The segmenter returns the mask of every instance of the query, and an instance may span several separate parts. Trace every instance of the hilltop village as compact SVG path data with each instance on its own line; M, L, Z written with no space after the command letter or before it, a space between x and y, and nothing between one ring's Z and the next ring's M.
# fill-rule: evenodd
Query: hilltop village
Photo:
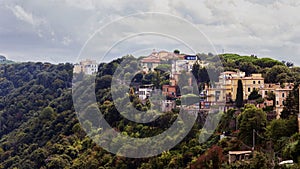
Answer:
M197 105L202 110L208 110L214 105L224 104L226 109L235 107L235 102L237 94L238 82L241 79L243 86L243 99L244 103L253 104L259 108L268 108L268 119L280 118L280 114L283 110L287 98L289 94L294 88L294 83L266 83L261 73L254 73L246 75L246 73L241 71L223 71L218 77L218 81L214 83L209 83L205 84L199 94L199 102ZM141 71L145 74L154 71L161 66L169 64L170 69L168 70L170 74L169 84L162 85L161 91L164 96L166 96L166 100L162 104L162 110L170 110L176 106L175 101L181 97L178 86L178 80L181 73L191 73L195 64L199 65L200 68L204 68L210 64L200 59L197 55L192 55L180 54L179 51L170 52L164 51L157 52L154 50L150 55L141 59L140 62ZM86 74L95 74L98 70L98 66L96 60L86 60L74 65L74 73L78 73L82 72ZM147 99L156 90L153 84L142 84L135 87L136 92L141 100ZM186 82L186 86L192 86L192 78L188 78Z
M249 158L256 157L257 152L270 151L270 155L276 151L283 153L278 146L284 142L278 140L271 144L274 148L266 149L267 140L289 137L298 132L299 132L300 119L298 115L299 111L299 91L298 86L299 80L298 67L293 68L292 63L282 61L282 62L267 58L257 58L257 56L241 56L233 54L215 56L211 54L183 54L176 50L173 52L152 50L154 51L149 55L136 59L130 56L125 56L130 59L118 59L110 63L97 65L96 60L86 60L74 65L73 73L82 73L88 75L97 75L99 86L96 90L105 90L110 88L110 83L115 70L122 61L127 62L122 66L123 71L119 77L120 87L125 84L130 84L130 88L129 95L134 105L140 110L147 110L151 103L161 111L172 114L178 112L179 109L187 110L188 113L197 113L201 118L205 118L209 114L210 110L217 110L224 113L213 137L219 137L221 143L226 137L225 142L236 142L224 146L226 156L228 163L233 165L240 164L239 161L249 161ZM289 159L285 154L278 154L271 157L267 156L270 165L275 165L274 162L284 164L292 161L283 161ZM111 98L101 93L100 103L106 105L112 105ZM284 143L288 145L295 144L295 140L285 139ZM135 72L133 79L128 79L132 73ZM158 98L159 102L152 99L162 95ZM199 120L198 125L201 126L203 121ZM298 119L298 123L293 119ZM232 147L237 144L240 146ZM185 100L191 100L186 103Z
M8 64L3 56L0 66L1 78L0 112L1 116L0 133L0 168L95 168L102 166L109 168L255 168L285 168L289 165L299 169L300 137L298 125L300 68L288 62L279 61L269 58L259 58L255 56L242 56L235 54L183 54L178 51L171 52L163 51L158 52L154 51L148 55L137 58L129 55L114 60L108 63L98 63L92 60L86 60L75 65L68 63L55 65L50 63L32 62ZM137 159L127 158L110 153L97 144L90 136L101 138L106 131L113 129L123 135L135 138L144 138L159 135L174 125L182 125L176 120L190 117L189 113L197 113L197 117L188 133L183 132L184 126L155 143L156 148L168 144L183 134L187 134L180 143L173 148L154 157ZM159 114L158 118L148 123L137 123L123 116L117 108L117 104L127 109L141 112L134 118L139 120L152 113ZM98 116L89 117L81 124L77 119L93 113L94 108L98 108L111 128L105 128L97 126ZM117 151L125 151L132 152L148 143L140 144L135 147L125 146L113 140L106 143ZM74 99L84 102L78 107L87 106L79 115L74 108ZM95 97L89 92L95 92L97 104L86 102ZM76 91L71 89L74 84L80 86ZM112 97L112 92L120 93L117 98ZM113 79L117 84L115 90L112 86ZM209 129L213 124L215 128ZM89 136L85 131L91 132ZM207 140L201 136L207 136Z
M239 70L237 71L224 71L219 74L216 82L210 81L202 85L201 89L199 91L199 102L189 106L188 108L196 109L195 107L202 111L206 111L215 105L222 105L225 107L225 111L231 108L235 108L238 90L238 81L242 81L243 104L252 104L267 111L267 116L268 120L279 119L285 105L285 102L289 95L293 91L295 84L293 83L266 83L261 73L255 73L247 74L244 72ZM178 85L180 75L184 74L187 78L184 85L180 87L189 88L187 87L193 88L193 83L197 83L195 78L192 78L193 73L193 69L195 65L203 69L210 64L204 60L201 60L198 55L193 55L181 54L177 49L174 52L162 51L157 52L154 50L149 56L143 57L139 60L139 64L140 72L144 74L144 75L159 70L167 71L170 75L168 84L161 85L161 89L157 89L154 84L150 83L145 84L139 83L133 85L136 94L141 101L145 101L154 93L160 92L166 99L161 102L161 111L170 111L176 107L176 100L181 99L180 88ZM86 59L78 64L74 64L73 73L83 73L89 75L97 73L98 67L96 60L92 60ZM207 72L205 75L209 76Z

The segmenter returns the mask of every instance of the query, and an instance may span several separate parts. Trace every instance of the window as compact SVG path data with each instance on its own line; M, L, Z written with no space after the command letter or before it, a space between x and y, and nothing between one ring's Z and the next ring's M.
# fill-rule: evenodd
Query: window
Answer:
M253 84L256 84L256 81L253 81Z
M265 91L265 95L267 95L268 91Z
M251 90L250 86L249 88L248 86L248 92L252 91Z
M282 97L284 98L285 97L285 93L282 93Z
M258 84L261 84L261 81L258 81Z
M279 102L277 101L276 100L276 104L279 105Z

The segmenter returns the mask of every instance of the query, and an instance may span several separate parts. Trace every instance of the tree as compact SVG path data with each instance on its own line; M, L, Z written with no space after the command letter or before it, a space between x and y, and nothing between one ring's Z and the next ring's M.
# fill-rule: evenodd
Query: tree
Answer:
M239 131L238 137L244 142L249 145L251 145L252 142L253 128L257 133L262 134L265 132L266 122L267 122L266 113L261 109L257 108L253 105L246 105L244 110L242 112L238 117L239 124L239 128L240 132ZM257 138L258 143L260 140L261 142L260 138Z
M43 120L53 120L54 119L56 114L53 109L52 107L47 107L43 109L40 115L40 118Z
M292 159L294 162L299 164L300 160L300 136L298 132L297 134L293 135L291 139L291 140L295 140L291 142L284 147L283 152L283 156L288 159Z
M240 108L243 107L243 87L242 80L238 80L238 84L236 98L236 107Z
M213 146L197 159L197 161L190 167L194 169L199 168L212 168L216 169L217 168L221 168L221 164L225 161L225 158L223 154L223 149L221 147L217 146Z
M110 75L105 75L99 78L96 78L96 87L95 85L96 90L108 88L111 86L112 76Z
M177 49L175 49L174 52L176 54L180 54L180 51Z
M192 70L193 71L191 71L198 83L206 83L210 82L210 78L207 70L204 66L204 68L200 68L200 66L197 62L193 65Z
M255 89L255 90L252 91L248 97L248 100L256 100L262 97L258 92L259 91Z
M293 67L294 65L295 64L291 62L287 62L286 65L288 67Z
M288 130L286 126L286 120L282 119L275 119L273 120L272 120L270 124L267 127L267 136L272 139L274 140L278 140L282 137L287 137L287 132L288 134L287 130Z
M284 103L284 107L282 112L281 113L280 117L284 119L290 118L288 117L292 115L297 115L298 113L298 100L296 100L294 95L293 93L295 92L290 92Z
M282 65L278 65L274 66L270 69L267 72L265 78L265 82L269 83L273 83L286 82L290 81L291 73L290 69L286 66Z
M182 98L181 103L184 105L191 105L199 102L200 99L199 96L198 96L194 94L185 94L187 95L182 95L181 100Z
M273 102L273 107L275 107L276 99L274 92L268 92L267 95L267 100L272 100Z
M141 83L143 78L143 74L142 73L138 73L134 76L133 81L133 82L140 83Z
M240 69L241 71L246 72L244 73L248 76L252 74L252 73L256 73L258 72L256 66L251 62L243 62L242 64L241 62Z
M171 64L161 64L157 66L154 70L156 71L160 71L162 73L166 72L170 72L171 70L171 66L172 68Z

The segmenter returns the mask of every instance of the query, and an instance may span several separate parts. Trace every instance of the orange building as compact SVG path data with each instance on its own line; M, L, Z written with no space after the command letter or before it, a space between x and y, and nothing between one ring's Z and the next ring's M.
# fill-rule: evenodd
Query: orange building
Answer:
M167 85L163 85L162 88L162 93L164 96L173 97L177 97L176 92L176 86Z

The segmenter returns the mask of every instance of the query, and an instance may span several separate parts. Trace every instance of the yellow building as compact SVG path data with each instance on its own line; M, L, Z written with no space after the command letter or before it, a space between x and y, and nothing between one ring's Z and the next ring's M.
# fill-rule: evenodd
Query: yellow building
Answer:
M273 105L273 101L269 100L265 100L263 104L257 106L261 107L270 106L275 106L276 118L280 118L280 114L283 110L285 101L289 94L294 88L294 83L274 84L265 84L264 79L261 74L251 74L251 76L245 76L245 72L236 72L228 71L222 73L219 77L219 82L215 86L210 88L206 86L204 92L203 90L203 95L205 95L205 101L212 104L216 104L222 102L234 102L236 99L237 90L238 84L238 80L242 80L243 88L243 96L244 100L248 100L248 98L252 91L258 90L258 93L262 95L262 98L267 98L268 93L272 92L275 96L275 105ZM299 109L299 133L300 131L300 107ZM300 92L299 95L300 98Z
M233 72L227 71L229 72L223 72L219 77L219 84L224 85L224 87L220 87L226 89L225 96L227 101L231 99L233 101L235 101L236 97L238 84L238 80L242 80L243 88L243 97L245 101L246 99L247 101L248 97L253 90L260 90L263 88L264 84L264 79L261 74L252 74L251 76L247 77L245 76L245 72Z
M275 104L276 118L280 118L280 114L283 110L284 106L284 103L286 99L289 94L293 89L294 88L294 84L292 83L286 83L282 84L282 85L278 83L279 84L265 84L263 89L261 91L262 97L265 98L266 98L268 93L274 93L275 97Z

